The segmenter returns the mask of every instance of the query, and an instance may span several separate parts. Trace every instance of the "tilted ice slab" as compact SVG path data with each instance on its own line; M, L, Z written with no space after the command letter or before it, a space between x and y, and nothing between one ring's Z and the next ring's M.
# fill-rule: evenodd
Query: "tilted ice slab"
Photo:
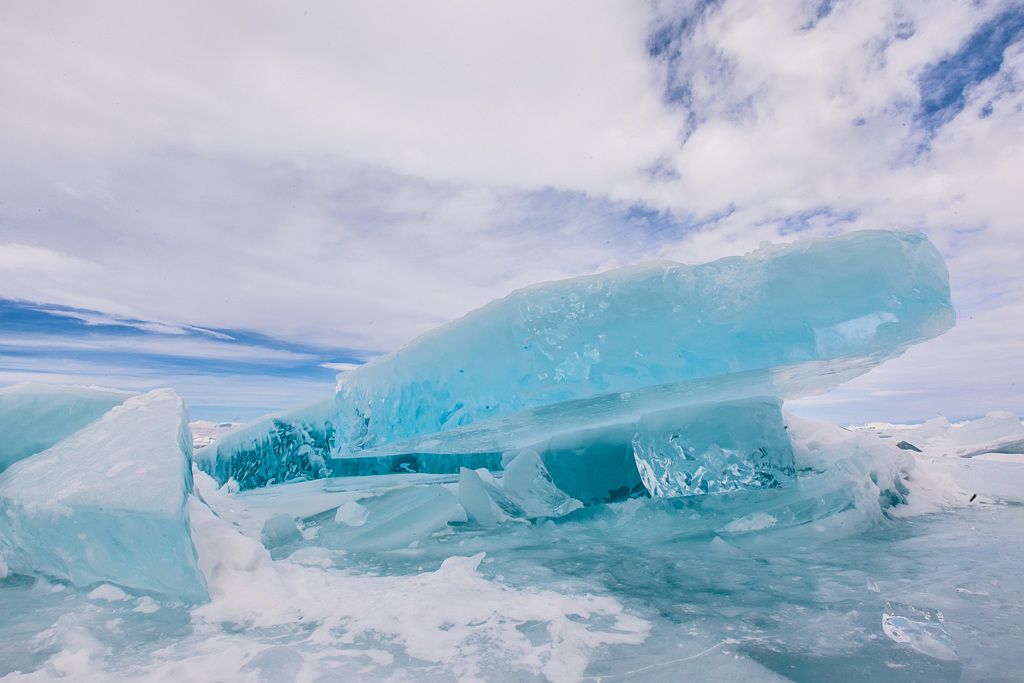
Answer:
M0 475L0 552L13 573L40 573L83 586L107 581L131 589L156 592L187 601L206 598L205 582L197 567L186 504L192 489L190 436L184 402L173 390L160 390L125 400L90 425L43 452L17 462Z
M0 388L0 472L17 461L46 449L100 417L111 408L124 402L131 394L121 392L81 387L25 383L12 386Z

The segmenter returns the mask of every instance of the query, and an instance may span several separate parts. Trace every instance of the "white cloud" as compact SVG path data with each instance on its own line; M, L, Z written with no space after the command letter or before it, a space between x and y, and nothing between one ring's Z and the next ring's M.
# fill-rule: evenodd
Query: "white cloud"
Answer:
M187 147L206 155L277 159L283 156L334 156L425 178L528 188L551 186L606 192L630 181L672 146L679 123L661 106L656 72L642 52L648 17L635 3L525 2L497 6L463 2L432 3L398 2L386 8L327 2L247 7L192 2L84 8L76 2L6 7L2 36L10 59L3 70L6 90L20 95L5 103L0 122L12 135L6 154L32 164L59 162L67 150L88 167L94 155L131 162L169 147ZM110 197L102 181L53 175L73 195Z
M1021 180L1024 175L1024 46L1009 47L1000 74L967 91L967 106L929 141L915 119L921 71L951 52L1008 4L926 0L841 2L814 24L815 3L727 1L703 10L700 3L409 3L384 7L330 3L234 8L194 3L87 8L73 2L5 6L0 39L8 58L0 68L0 90L14 94L0 110L0 244L0 295L94 310L122 318L254 330L291 340L383 351L518 286L656 257L695 262L748 250L765 240L793 239L793 216L803 215L803 236L869 227L901 227L926 231L948 257L961 323L953 342L934 342L905 357L868 378L894 402L898 382L925 386L936 401L970 382L998 389L978 411L1002 405L1024 411L1024 401L1001 381L992 355L1020 353L1024 333L1013 318L1024 300ZM670 64L649 58L649 32L686 14L691 18ZM700 230L659 229L624 212L633 201L671 212L677 224L701 224ZM666 88L679 88L677 102L662 101Z
M52 384L108 387L128 391L142 392L165 387L172 387L186 398L192 415L217 420L239 417L247 420L265 414L298 407L329 396L334 383L309 379L263 375L187 373L162 371L152 372L140 367L54 359L40 360L21 360L11 365L5 357L0 372L0 385L28 382Z
M356 363L325 362L319 365L322 367L340 372L346 372L360 366L362 364Z
M301 362L317 360L315 355L283 349L233 343L226 343L174 336L163 337L153 336L113 337L108 335L100 336L61 336L42 334L16 334L0 333L0 350L30 350L36 353L43 351L64 352L110 352L135 355L139 354L192 359L261 362Z
M84 264L79 260L49 249L25 244L8 243L0 245L0 273L16 277L37 276L48 276L58 278L76 274L82 269Z

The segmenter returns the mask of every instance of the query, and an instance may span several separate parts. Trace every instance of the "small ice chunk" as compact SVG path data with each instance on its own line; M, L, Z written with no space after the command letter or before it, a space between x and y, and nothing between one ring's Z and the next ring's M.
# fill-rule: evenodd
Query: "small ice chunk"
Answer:
M710 550L719 555L726 557L732 557L736 558L747 557L746 553L726 541L717 535L707 544Z
M159 604L149 596L143 596L138 599L137 604L132 610L134 612L144 614L150 614L160 610L161 608Z
M523 449L506 465L501 483L504 494L521 508L527 518L548 517L560 517L584 506L581 502L569 496L556 486L538 453L531 449Z
M344 553L319 546L308 546L300 548L288 556L288 561L292 563L312 567L328 568L335 565L335 560L337 556Z
M302 540L302 535L296 525L294 518L287 514L278 514L266 520L261 531L261 541L265 547L269 549L285 545Z
M101 600L110 602L121 601L128 599L128 595L124 591L117 587L110 584L103 584L92 590L88 595L89 598L95 600Z
M763 530L776 525L778 521L776 517L764 512L756 512L732 521L725 526L723 530L730 533L740 533Z
M334 519L337 524L341 524L353 527L358 527L365 524L369 515L369 511L362 505L353 499L344 503L337 508Z
M482 526L493 526L511 519L525 520L546 517L560 517L582 507L582 503L563 492L555 485L538 453L530 449L525 449L517 454L508 464L501 479L497 481L486 469L472 470L461 467L459 483L459 499L469 518Z
M958 659L952 635L947 631L942 613L934 609L918 608L905 603L887 602L882 615L882 629L886 636L898 643L904 644L923 655L945 661L954 661Z
M480 473L467 468L461 468L459 475L459 484L458 488L459 502L465 510L469 519L484 527L492 527L509 519L509 515L497 504L495 498L502 495L494 486L485 482Z
M9 574L9 569L7 564L2 556L0 556L0 580L5 579Z

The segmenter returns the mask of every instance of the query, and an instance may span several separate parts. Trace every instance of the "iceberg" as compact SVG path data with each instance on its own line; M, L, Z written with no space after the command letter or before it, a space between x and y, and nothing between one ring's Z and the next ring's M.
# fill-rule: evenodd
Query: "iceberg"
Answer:
M128 399L96 421L44 451L15 463L0 475L0 552L12 573L41 574L84 587L104 583L193 602L206 598L205 580L198 569L186 505L192 489L191 440L184 401L172 390L159 390Z
M46 449L100 417L113 407L124 402L132 394L84 387L24 383L0 388L0 473L15 462Z
M910 345L941 334L953 325L947 271L940 255L923 235L868 230L831 239L765 247L745 257L732 257L697 266L661 262L524 288L417 339L404 348L340 375L336 394L339 453L402 451L413 445L436 452L459 441L448 432L559 403L574 413L580 401L603 408L602 399L658 389L659 402L679 402L678 393L695 381L743 376L736 384L765 383L775 390L756 394L790 398L823 392L901 353ZM566 428L553 414L543 413L542 433ZM492 450L508 450L505 440L494 434Z

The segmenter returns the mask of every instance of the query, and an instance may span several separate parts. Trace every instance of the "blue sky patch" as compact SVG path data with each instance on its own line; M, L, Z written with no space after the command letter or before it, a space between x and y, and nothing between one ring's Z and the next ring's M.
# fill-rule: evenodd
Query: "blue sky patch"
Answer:
M1017 6L1000 14L983 25L961 45L959 49L926 69L921 75L918 82L922 101L917 116L919 124L931 135L961 112L966 105L968 92L971 88L998 73L1002 66L1006 49L1024 34L1024 7Z
M193 418L222 420L240 417L247 419L331 395L337 370L330 365L356 365L365 361L367 355L350 349L332 349L284 341L251 331L219 329L215 330L110 316L97 311L0 299L0 384L29 381L105 386L140 391L171 385L179 389L189 402Z

